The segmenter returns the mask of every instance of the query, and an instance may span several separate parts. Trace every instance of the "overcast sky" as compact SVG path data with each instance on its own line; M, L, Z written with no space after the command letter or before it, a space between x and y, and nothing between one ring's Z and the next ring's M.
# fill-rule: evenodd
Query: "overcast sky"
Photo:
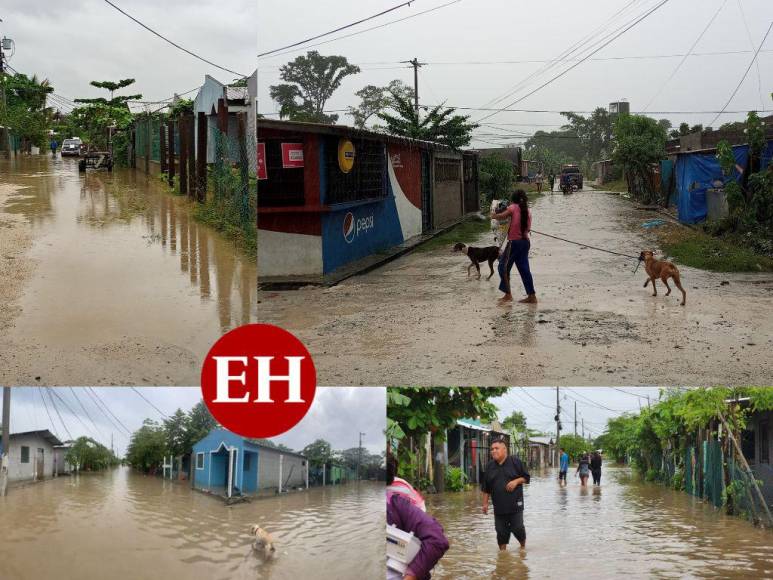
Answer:
M604 432L607 420L627 412L638 413L640 406L647 406L647 395L653 405L659 399L661 389L657 387L559 387L559 399L561 410L562 433L574 433L574 411L576 402L577 414L577 433L582 435L582 420L585 420L585 435L597 436ZM491 400L500 410L499 417L501 421L515 410L525 413L528 428L540 430L552 436L555 432L556 387L513 387L503 396Z
M177 43L224 67L249 75L259 63L259 108L268 115L278 109L269 96L269 86L279 82L279 66L311 48L325 54L343 55L363 69L360 74L347 78L326 106L332 110L358 104L354 93L367 84L385 85L394 78L413 83L413 73L400 62L415 57L428 64L420 69L419 92L422 103L480 107L502 96L546 64L531 62L490 64L496 61L541 61L552 59L593 32L597 40L652 8L661 0L595 0L591 3L550 0L528 3L505 0L418 0L377 19L316 41L327 43L257 60L257 54L297 42L397 5L397 0L286 1L282 0L166 0L115 0L115 4ZM523 109L586 111L625 98L636 111L689 111L717 111L723 106L745 71L773 16L773 2L766 0L669 0L664 6L564 76L513 107ZM97 96L101 91L88 86L89 80L131 77L138 79L132 90L156 101L201 85L206 72L226 82L235 76L201 62L157 38L101 0L70 0L66 2L4 0L0 13L0 32L16 40L16 50L9 63L16 70L50 79L58 94L69 98ZM754 66L727 110L773 109L773 33ZM498 113L476 132L479 138L499 142L517 141L512 134L556 129L564 119L555 113ZM537 76L497 106L506 106L568 67L565 63ZM652 115L708 125L713 113ZM682 54L686 54L719 8L723 7L693 51L701 56L690 56L671 80ZM343 39L336 38L400 19L405 20ZM739 119L741 114L727 114L716 123ZM419 16L419 13L452 2L447 6ZM351 118L344 114L338 122L351 123ZM475 121L487 113L471 112Z
M47 389L34 387L20 387L12 389L12 403L11 432L45 429L51 430L62 440L70 438L58 417L57 412L74 439L83 435L92 437L109 447L112 433L116 452L122 456L125 452L129 437L109 419L96 400L101 399L123 425L132 432L140 428L145 418L164 419L151 404L167 415L172 415L178 407L188 412L201 398L201 389L188 387L137 387L142 396L127 387L93 387L96 398L87 388L79 387L68 388L60 387L49 388L56 406L52 404L50 395L46 394L45 407L40 396ZM319 438L325 439L337 450L358 447L358 433L363 431L363 446L376 455L385 451L385 390L373 387L329 388L319 387L313 405L303 420L290 431L271 440L298 450Z

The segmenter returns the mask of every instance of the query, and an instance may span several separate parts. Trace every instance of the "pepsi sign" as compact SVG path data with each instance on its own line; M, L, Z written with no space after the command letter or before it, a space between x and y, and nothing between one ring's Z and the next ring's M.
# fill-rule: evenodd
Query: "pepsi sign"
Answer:
M348 212L344 217L342 227L343 236L346 242L350 244L361 234L365 234L370 230L374 228L374 214L359 218L355 218L352 212Z

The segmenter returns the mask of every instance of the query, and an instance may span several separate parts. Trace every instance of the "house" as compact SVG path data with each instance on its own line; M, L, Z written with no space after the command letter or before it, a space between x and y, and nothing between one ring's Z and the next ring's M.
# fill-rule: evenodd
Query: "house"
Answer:
M356 261L390 249L416 237L451 225L470 212L478 211L477 156L473 152L463 153L439 144L393 136L345 126L258 119L258 226L259 230L258 269L261 280L284 279L314 281Z
M309 472L309 485L316 486L323 485L337 485L356 480L356 471L343 465L337 464L332 462L310 467Z
M9 483L14 483L41 480L55 476L55 456L54 447L63 444L54 434L47 430L38 430L10 434L8 454L9 463L8 476ZM4 452L0 442L0 455Z
M255 102L257 89L257 70L247 80L247 86L229 86L206 74L205 79L194 100L193 111L195 117L202 111L207 117L209 136L207 140L207 163L213 163L215 159L216 143L216 137L218 126L218 112L221 99L227 110L228 155L232 162L239 162L239 155L237 145L238 126L237 113L247 113L247 127L254 131L256 114ZM194 144L198 142L198 133L194 138ZM251 160L256 156L250 155Z
M268 493L280 493L300 488L308 488L308 461L304 455L280 450L248 439L221 428L212 431L193 446L193 477L192 486L196 489L229 498L235 495L256 495Z
M744 455L757 480L761 481L761 490L767 504L773 510L773 465L771 461L771 449L773 449L773 411L769 410L765 411L758 410L749 412L746 423L746 429L742 432L740 444ZM740 404L748 407L749 399L741 399Z
M528 455L527 460L529 468L540 468L553 467L555 464L555 459L556 451L554 441L552 437L533 436L528 438Z
M458 419L455 427L447 431L446 443L447 449L445 455L448 466L459 467L467 477L467 482L475 484L479 483L483 472L489 460L489 447L491 439L498 434L505 437L509 449L510 445L510 437L499 424L489 425L482 424L478 419Z
M54 445L54 455L55 475L63 475L70 474L74 467L66 460L66 456L72 447L73 441L68 440L59 445Z

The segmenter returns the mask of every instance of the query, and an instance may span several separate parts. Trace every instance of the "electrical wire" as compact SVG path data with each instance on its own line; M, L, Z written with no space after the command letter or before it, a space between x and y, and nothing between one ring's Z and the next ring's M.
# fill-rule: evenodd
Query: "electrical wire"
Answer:
M57 429L55 428L53 420L44 397L42 387L38 386L37 388L41 399L43 403L47 415L48 415L51 425L52 429L52 433L56 434Z
M716 115L709 125L712 126L729 105L732 100L743 83L758 55L760 50L764 44L773 26L773 22L772 20L760 44L754 54L754 55L742 77L720 112Z
M93 427L95 432L99 434L103 439L106 439L103 434L97 427L95 422L85 407L75 391L72 387L68 387L76 400L84 412L91 423Z
M673 78L690 55L695 47L700 41L723 9L726 5L728 0L723 0L722 3L690 47L690 48L674 69L671 74L660 86L656 92L643 109L645 112L649 107L660 94L665 87Z
M131 435L132 433L118 418L110 409L107 405L101 398L95 390L91 387L87 387L88 390L93 396L104 408L110 416L112 416L120 427L127 433L125 434Z
M49 387L49 392L53 394L62 404L71 416L75 417L78 421L83 427L85 431L90 431L94 438L97 439L100 437L97 433L91 430L81 418L80 415L76 414L63 398L59 394L56 390L56 387Z
M210 65L222 70L236 75L242 78L246 78L248 76L217 64L183 47L159 33L123 10L115 4L109 0L105 0L103 1L145 29L161 39L182 51Z
M418 0L411 0L400 4L378 13L332 30L301 41L262 53L258 54L258 58L262 57L313 41L323 37L357 25L362 23L379 17L403 7L408 6L413 2L420 1Z
M754 44L742 4L741 0L736 0L749 41L752 51L754 50ZM761 108L764 108L764 99L762 89L762 85L759 61L759 59L756 60L756 65L758 81L758 88ZM764 53L768 51L760 51Z
M512 106L524 100L560 78L581 64L589 58L644 20L664 5L670 0L659 0L661 1L643 15L638 18L600 46L581 59L577 62L521 97L510 103L498 111L485 116L477 120L478 122L487 119Z
M141 398L157 411L158 413L166 419L170 418L164 413L150 401L135 387L130 387L134 392L138 394Z
M50 387L46 387L46 392L49 396L50 401L62 425L70 440L74 440L73 436L72 436L63 420L52 394L50 390Z

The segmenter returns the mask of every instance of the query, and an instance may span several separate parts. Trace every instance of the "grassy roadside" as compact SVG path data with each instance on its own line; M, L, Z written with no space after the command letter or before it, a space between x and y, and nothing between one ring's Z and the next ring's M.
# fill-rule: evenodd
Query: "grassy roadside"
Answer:
M595 190L604 191L609 191L621 193L628 193L627 182L623 179L618 180L607 182L602 185L598 186L593 186Z
M733 243L707 234L701 231L673 224L668 224L656 230L659 243L665 253L678 263L697 268L714 272L773 272L773 259L755 253L740 243Z
M483 234L490 231L490 224L489 220L471 218L462 222L444 233L437 236L425 243L419 246L415 251L422 252L427 252L445 248L450 249L454 243L459 242L467 244L473 243Z

